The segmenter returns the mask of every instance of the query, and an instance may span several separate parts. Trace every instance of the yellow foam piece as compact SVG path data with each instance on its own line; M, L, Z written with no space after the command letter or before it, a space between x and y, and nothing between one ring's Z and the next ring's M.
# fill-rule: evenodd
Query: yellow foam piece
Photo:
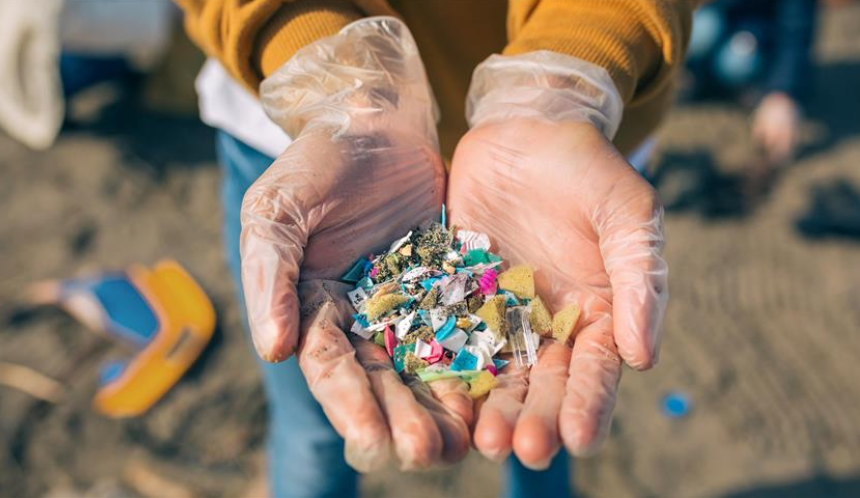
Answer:
M535 292L534 277L532 269L529 266L521 265L512 267L506 271L498 275L497 281L500 288L514 293L517 297L531 299L535 297Z
M488 371L483 371L472 379L470 382L469 394L473 399L477 399L489 393L498 383L498 379Z
M547 337L552 336L552 329L553 319L552 314L541 298L537 296L530 303L531 309L529 317L529 320L532 331L537 333L542 336Z
M506 307L506 300L504 296L500 295L489 297L475 313L475 315L482 319L489 329L499 338L504 338L507 331L507 325L505 313Z
M366 302L366 313L367 319L371 321L375 320L387 312L398 306L407 302L409 298L407 296L400 294L387 294L383 295L377 295Z
M566 343L573 332L580 316L580 310L579 306L575 304L571 304L554 315L552 322L552 334L553 338L562 343Z

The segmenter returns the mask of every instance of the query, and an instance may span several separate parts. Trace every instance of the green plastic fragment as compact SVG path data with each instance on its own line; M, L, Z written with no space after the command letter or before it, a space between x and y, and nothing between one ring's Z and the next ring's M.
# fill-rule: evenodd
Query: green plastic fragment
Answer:
M405 358L407 353L414 353L415 346L414 342L410 344L400 344L394 348L393 360L395 369L398 373L403 371L405 367Z
M341 280L344 282L353 284L360 281L364 275L364 271L367 259L362 258L362 259L357 260L343 276L341 276Z
M385 343L384 334L383 332L376 332L373 338L374 343L380 346L385 347Z
M416 372L420 379L424 382L431 382L439 380L454 378L460 378L467 382L472 378L482 373L482 370L467 370L459 371L427 369L426 368Z
M468 267L483 263L489 263L490 261L487 250L481 249L474 249L467 252L463 259L463 264Z

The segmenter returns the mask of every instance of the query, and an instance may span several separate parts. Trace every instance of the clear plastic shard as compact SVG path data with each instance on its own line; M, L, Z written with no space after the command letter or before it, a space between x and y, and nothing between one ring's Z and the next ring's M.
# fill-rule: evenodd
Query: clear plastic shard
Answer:
M506 319L508 326L507 338L513 353L515 363L518 368L529 367L537 362L537 353L535 345L532 339L532 333L529 321L529 309L525 306L515 306L507 308L506 315Z

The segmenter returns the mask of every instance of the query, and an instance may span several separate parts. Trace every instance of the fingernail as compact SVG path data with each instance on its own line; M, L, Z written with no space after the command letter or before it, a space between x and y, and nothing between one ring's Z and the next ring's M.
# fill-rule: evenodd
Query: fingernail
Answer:
M346 462L357 471L363 473L371 472L379 470L385 467L390 458L391 452L391 446L390 441L382 441L371 446L361 445L354 441L346 440L344 452Z
M506 460L510 456L511 452L511 448L503 448L505 449L493 450L482 450L481 453L488 459L495 463L500 463Z

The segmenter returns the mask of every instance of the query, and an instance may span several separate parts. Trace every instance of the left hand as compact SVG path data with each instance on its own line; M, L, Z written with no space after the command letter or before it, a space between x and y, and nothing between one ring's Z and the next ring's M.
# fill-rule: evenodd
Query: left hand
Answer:
M753 138L763 149L769 162L773 164L785 163L793 158L796 150L799 136L800 112L797 104L790 96L781 92L773 92L764 97L753 115L752 132Z
M623 361L642 371L657 363L659 331L667 300L667 267L660 255L663 244L662 208L653 188L631 167L593 124L585 122L555 122L528 117L514 117L473 127L461 140L453 158L448 195L451 224L489 234L500 255L514 264L529 264L535 271L536 289L555 312L575 302L582 310L572 347L549 340L539 350L539 362L528 371L508 368L477 414L473 440L479 451L493 460L503 459L513 450L524 465L538 470L547 467L563 441L572 455L583 456L595 452L607 436Z

